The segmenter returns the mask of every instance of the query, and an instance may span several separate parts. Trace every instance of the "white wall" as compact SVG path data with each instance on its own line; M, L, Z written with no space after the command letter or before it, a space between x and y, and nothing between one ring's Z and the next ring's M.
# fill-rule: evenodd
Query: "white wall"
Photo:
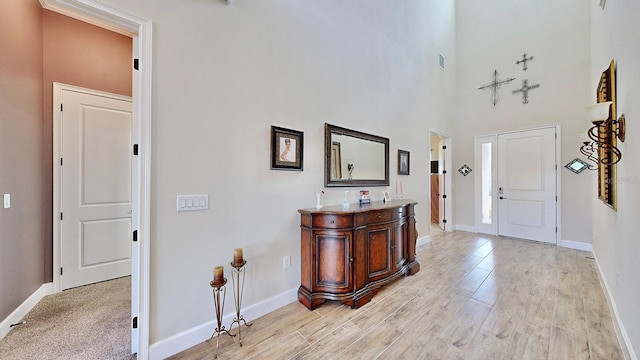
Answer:
M222 1L102 0L107 4L154 22L152 193L150 327L151 343L155 343L214 319L210 282L214 265L224 265L229 278L232 249L241 246L248 261L244 301L246 307L300 286L299 208L315 206L315 193L323 188L323 130L324 122L390 138L391 184L396 182L397 148L411 151L411 176L402 176L405 196L417 200L418 231L425 235L428 224L428 132L430 127L452 132L448 121L452 119L455 79L452 71L441 71L438 66L438 53L444 54L451 69L455 69L454 1L319 1L262 1L232 0L229 6ZM269 170L270 125L304 131L304 172ZM211 194L209 211L176 213L176 194ZM325 189L324 204L340 204L343 194L342 189ZM292 255L292 268L282 269L282 257ZM371 188L374 200L380 200L382 188ZM235 311L228 295L226 313ZM356 201L357 191L352 191L352 201Z
M605 70L612 59L616 61L617 69L617 108L618 116L624 113L627 120L627 135L625 143L619 143L623 156L618 166L618 210L613 211L597 199L597 176L593 173L590 194L593 204L593 244L594 252L624 328L629 343L637 355L640 350L640 285L638 278L640 271L640 243L639 239L640 225L638 218L640 211L640 170L638 166L640 158L640 102L640 66L638 62L640 55L640 34L637 29L637 18L640 13L640 2L633 0L607 1L604 10L598 7L596 2L592 2L593 13L592 20L592 55L590 96L595 99L595 91L601 73ZM618 282L616 273L620 274Z
M558 166L561 173L561 240L591 243L591 231L584 221L591 216L591 201L588 195L592 189L589 173L576 175L563 168L564 164L579 156L579 146L587 129L585 108L591 99L589 90L590 78L590 3L583 0L550 0L530 1L496 0L488 3L468 0L459 0L457 4L457 51L458 55L457 78L457 118L453 146L453 169L457 170L464 164L474 166L474 137L507 131L552 124L561 124L561 162ZM463 176L454 171L454 224L471 227L475 225L473 210L474 188L474 176ZM481 86L491 82L494 70L498 70L500 79L517 78L512 82L501 86L498 91L501 100L495 106L490 102L491 90L477 90ZM529 104L522 104L522 94L511 94L522 86L523 79L529 79L529 85L540 84L539 88L529 91ZM534 56L526 72L516 61L521 60L524 53Z

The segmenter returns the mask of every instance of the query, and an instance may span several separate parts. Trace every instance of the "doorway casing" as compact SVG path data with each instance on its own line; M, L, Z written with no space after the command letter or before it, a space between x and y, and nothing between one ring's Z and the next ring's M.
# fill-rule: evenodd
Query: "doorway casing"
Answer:
M133 73L133 122L132 137L133 143L138 145L138 155L133 167L132 178L132 229L137 232L137 241L132 243L132 272L138 272L138 282L132 286L132 297L133 311L137 307L137 319L138 339L136 344L132 344L132 348L137 350L137 359L149 359L149 276L150 244L150 201L151 189L150 185L151 169L151 128L152 48L152 23L109 6L102 4L95 0L39 0L43 8L132 37L133 41L133 56L137 61L137 69Z
M453 231L453 220L452 181L453 176L451 169L452 160L451 137L445 133L434 130L430 130L429 135L430 133L429 140L434 136L442 139L443 148L437 150L443 153L443 159L442 170L444 181L441 186L444 190L441 195L443 196L442 200L444 209L443 215L441 216L444 222L440 221L440 226L443 230L448 232ZM426 206L429 208L427 222L430 223L431 215L430 206ZM431 199L431 187L428 185L429 193L428 199ZM434 146L430 143L429 145L431 149ZM429 227L429 232L431 232L431 228Z

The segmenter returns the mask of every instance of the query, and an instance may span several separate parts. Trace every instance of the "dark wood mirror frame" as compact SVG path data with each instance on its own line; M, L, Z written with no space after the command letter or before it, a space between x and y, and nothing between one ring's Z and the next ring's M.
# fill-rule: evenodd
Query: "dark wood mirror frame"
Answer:
M368 186L389 186L389 139L353 130L348 129L325 123L325 170L324 168L325 187L345 187ZM384 179L332 179L331 174L332 163L331 159L333 143L332 142L332 134L354 137L358 139L384 144Z

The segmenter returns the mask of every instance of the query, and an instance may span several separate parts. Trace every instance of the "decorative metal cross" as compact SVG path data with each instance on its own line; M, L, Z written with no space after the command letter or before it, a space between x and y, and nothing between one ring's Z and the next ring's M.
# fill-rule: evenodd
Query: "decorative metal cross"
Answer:
M501 85L504 84L508 83L516 79L514 78L510 78L502 80L499 79L497 70L494 70L493 79L493 81L478 88L480 90L491 88L493 92L490 100L493 104L495 106L499 100L498 90Z
M522 92L523 96L523 104L527 104L529 102L528 99L528 94L529 90L537 88L541 85L537 84L530 86L528 84L528 79L524 79L522 87L520 89L512 91L513 95L519 92Z
M523 55L523 59L516 62L516 64L524 63L523 64L523 71L525 71L529 68L527 66L527 61L533 60L534 57L533 56L527 57L527 55L525 52Z

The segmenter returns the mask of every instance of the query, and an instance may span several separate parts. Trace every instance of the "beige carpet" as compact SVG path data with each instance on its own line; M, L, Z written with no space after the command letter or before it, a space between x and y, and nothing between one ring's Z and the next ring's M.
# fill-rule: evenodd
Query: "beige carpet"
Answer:
M0 358L4 360L23 359L83 359L135 359L130 354L130 276L113 280L72 289L44 297L27 315L25 324L14 327L4 339L0 340Z

